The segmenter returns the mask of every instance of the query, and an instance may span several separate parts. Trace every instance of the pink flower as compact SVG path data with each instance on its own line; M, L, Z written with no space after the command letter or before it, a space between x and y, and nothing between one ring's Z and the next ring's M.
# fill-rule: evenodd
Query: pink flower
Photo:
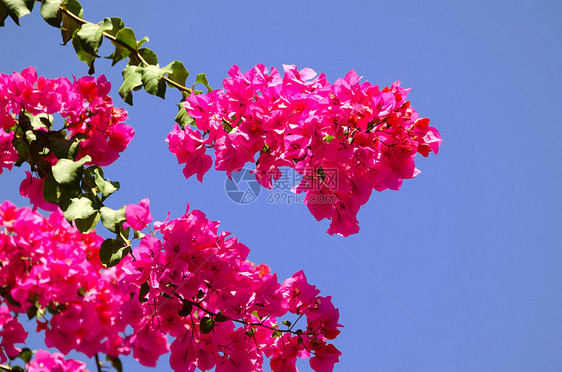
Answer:
M35 354L33 360L26 364L27 372L69 372L80 371L89 372L86 368L86 364L72 359L64 360L64 355L56 352L52 354L44 350L38 350Z
M6 168L11 171L14 162L16 162L19 158L18 154L16 150L12 144L13 137L13 133L7 133L0 127L0 175L4 169L1 168Z
M30 198L30 203L34 205L34 209L40 208L47 211L54 211L58 209L58 205L51 203L45 201L43 195L43 186L44 180L33 177L30 172L26 171L26 179L21 182L20 189L20 195Z
M319 296L311 307L304 312L307 316L308 326L309 329L321 329L322 334L329 340L336 338L340 332L337 328L342 326L338 324L339 314L339 310L335 308L331 300L331 296L323 297Z
M26 333L9 312L24 313L34 304L51 310L49 321L37 321L37 332L45 331L45 342L48 347L55 347L65 354L73 350L92 356L99 352L114 356L132 352L135 359L145 366L155 366L160 356L171 350L170 365L176 371L208 370L214 368L217 372L252 371L261 370L265 355L270 358L274 371L294 370L296 360L309 358L312 351L315 355L314 365L330 371L339 354L324 341L337 337L339 314L328 297L318 297L319 291L307 282L303 272L297 273L281 285L265 264L256 266L246 260L250 250L227 233L218 231L219 222L209 220L198 210L188 211L179 218L155 224L163 239L148 235L142 238L138 247L117 266L103 270L99 258L99 249L103 239L95 233L82 234L65 220L61 211L57 210L47 219L28 208L19 209L7 202L0 205L0 284L14 301L0 309L0 359L18 354L14 344L25 341ZM64 360L60 354L39 353L28 365L29 370L82 370L84 365ZM136 205L128 206L126 213L129 224L141 228L151 221L148 198ZM286 330L286 324L281 321L288 311L300 315L293 326L304 331L297 336L286 332L279 334L276 329ZM127 325L133 330L129 337L122 335ZM169 345L168 336L175 340Z
M315 356L310 359L310 365L313 370L317 372L329 372L333 371L334 365L336 363L339 361L339 357L342 353L334 346L332 344L328 344L323 348L319 348L315 350Z
M320 292L316 287L309 284L303 271L302 270L292 275L294 276L285 280L282 285L281 291L284 297L288 302L288 310L293 313L298 314L302 314L302 310L303 310L313 305L316 297Z
M197 179L202 183L203 175L212 167L212 159L209 155L205 154L207 141L201 139L201 134L188 127L184 130L180 130L179 126L175 125L173 130L168 136L166 140L169 144L169 150L176 155L179 164L185 164L183 172L186 178L190 178L193 174L197 174Z
M192 95L186 99L185 106L200 132L189 129L189 145L181 146L170 143L170 151L176 154L179 163L186 163L184 173L187 178L197 173L199 180L212 162L202 147L213 147L215 151L215 168L226 172L228 177L249 163L256 163L254 174L262 187L271 188L281 174L280 167L289 166L306 178L307 169L318 171L337 169L339 182L345 189L330 185L319 172L293 190L306 193L305 201L311 213L319 220L326 218L332 220L327 233L346 236L359 232L359 225L356 216L361 206L367 202L373 190L399 189L404 179L414 178L418 173L414 160L417 153L427 157L430 152L437 153L441 140L438 130L428 126L429 119L421 118L407 100L408 89L400 88L400 81L382 89L367 82L361 83L361 78L354 70L331 85L323 75L318 76L310 69L297 70L296 66L284 65L284 77L274 68L270 74L264 65L258 65L243 74L237 66L232 66L223 82L224 89L213 91L205 95ZM185 141L186 134L177 134L175 128L168 138L176 137L175 142ZM330 202L317 203L317 199L326 197ZM308 187L315 184L322 187Z
M133 335L130 341L132 345L133 353L134 358L139 361L142 365L150 367L156 366L157 361L160 356L170 351L166 335L161 333L157 330L150 327L151 326L146 325Z
M138 231L142 230L151 222L153 218L149 210L150 200L146 198L140 201L138 205L130 204L126 206L126 217L127 221L123 224L124 228L129 226Z
M24 343L28 334L16 318L12 317L7 307L3 305L0 308L0 359L0 363L3 363L7 361L6 355L10 358L15 358L19 354L21 350L13 345L19 343Z

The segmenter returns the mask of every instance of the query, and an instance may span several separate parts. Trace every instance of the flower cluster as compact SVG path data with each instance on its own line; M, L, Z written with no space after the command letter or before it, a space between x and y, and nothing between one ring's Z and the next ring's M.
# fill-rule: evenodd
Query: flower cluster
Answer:
M123 268L127 274L123 282L129 292L136 294L122 306L122 317L135 329L131 341L134 355L143 365L154 366L159 355L171 350L170 365L174 371L208 370L216 367L216 372L233 371L261 371L264 357L269 357L273 371L296 371L295 363L298 358L310 358L310 364L315 371L331 371L341 353L332 345L327 343L339 334L339 312L333 305L330 297L317 296L320 291L308 283L303 272L298 272L281 284L265 265L255 266L247 260L249 249L225 232L218 233L219 222L208 220L202 212L196 210L189 212L189 208L181 218L154 223L154 229L162 234L162 241L149 234L143 237L138 248L134 248L132 257L125 260ZM127 205L127 221L132 226L145 224L152 219L148 210L148 201L144 200L138 205ZM297 320L293 323L283 321L284 329L278 325L278 319L292 312ZM167 334L175 338L168 349Z
M296 371L296 358L310 358L310 365L316 371L331 371L341 354L330 342L339 335L339 313L328 297L319 296L320 291L308 283L303 272L298 272L281 284L265 265L255 266L247 260L249 249L227 233L218 233L219 222L208 220L202 212L194 210L177 219L154 223L154 230L163 236L147 235L142 238L138 247L118 265L110 269L103 269L98 256L102 238L95 233L82 234L66 221L58 209L48 219L27 208L19 209L9 202L4 202L0 209L0 362L17 355L20 350L13 344L24 343L27 335L16 319L9 313L26 313L37 318L37 332L45 330L45 342L48 347L55 347L64 354L76 349L90 357L100 352L113 357L131 352L142 365L154 366L159 356L171 350L170 365L175 372L214 369L218 371L260 371L265 357L269 358L273 371ZM153 220L149 210L149 201L145 199L137 205L129 205L126 209L127 224L135 229L142 229ZM66 362L57 355L38 354L30 366L41 372L41 364L80 369L82 365ZM292 322L279 320L290 313L294 318ZM133 334L125 334L126 326L132 326ZM174 339L170 345L168 335Z
M24 343L27 337L27 333L17 319L11 315L9 310L6 306L2 305L0 309L0 363L4 363L7 361L7 357L12 358L17 357L21 350L14 345L17 343Z
M123 122L128 118L125 109L115 108L109 95L110 84L103 75L97 78L91 77L82 77L72 82L65 78L48 79L43 76L39 77L32 66L19 73L15 72L11 75L0 74L0 174L3 168L11 169L14 162L20 158L13 144L17 142L21 148L25 147L40 151L46 163L55 164L58 160L53 149L55 141L80 142L75 159L80 159L87 155L91 157L91 164L108 165L115 161L128 145L134 135L134 130ZM52 119L45 115L60 114L65 120L64 126L59 131L52 128ZM28 117L23 123L21 113L39 117L31 123ZM39 172L40 188L46 175ZM25 158L27 151L21 150L19 154ZM28 177L27 184L32 184Z
M34 359L26 364L27 372L73 372L77 371L86 372L90 372L84 367L86 367L85 363L70 359L65 359L63 355L56 352L52 354L44 350L39 350L34 354Z
M117 268L104 269L99 260L99 248L103 239L95 233L82 234L65 220L60 210L54 213L47 219L27 208L19 209L9 202L4 202L0 207L0 293L8 307L4 309L37 317L37 331L45 330L45 342L48 347L55 347L65 354L74 349L92 358L99 351L115 357L129 352L123 332L126 325L119 316L119 307L129 296L117 285L122 277ZM24 342L25 336L17 341ZM7 353L10 357L10 349L6 348Z
M326 218L332 220L328 233L347 236L360 231L356 216L361 205L365 204L373 190L399 189L403 180L412 178L419 173L413 162L417 152L426 157L431 152L437 153L441 139L438 131L429 125L429 119L420 117L407 100L408 89L401 88L399 81L383 89L366 82L360 84L360 77L353 71L331 85L323 74L317 77L313 70L306 68L299 71L295 66L284 66L284 77L274 67L270 73L263 65L258 65L243 74L236 65L231 68L228 78L223 81L224 89L216 90L204 95L192 95L186 99L185 105L188 115L195 119L197 130L188 127L183 130L176 126L167 139L170 151L176 155L179 163L185 164L184 173L187 178L196 173L199 181L212 165L212 160L205 149L213 147L215 151L215 169L226 171L229 177L249 162L255 162L255 176L262 186L269 188L281 175L279 167L292 167L304 177L293 191L306 194L305 202L317 221ZM328 203L314 203L318 195L330 195L336 198L320 198L335 201Z

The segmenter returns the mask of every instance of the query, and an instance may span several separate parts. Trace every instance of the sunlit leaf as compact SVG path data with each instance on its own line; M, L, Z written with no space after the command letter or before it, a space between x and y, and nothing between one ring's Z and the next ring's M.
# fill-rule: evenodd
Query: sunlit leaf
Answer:
M163 98L165 97L166 85L164 80L162 79L163 75L163 71L157 66L150 65L143 68L141 80L144 87L146 91L150 94Z
M158 65L158 59L156 54L151 50L147 48L140 48L139 53L146 62L150 65Z
M106 228L112 232L117 233L119 228L120 223L124 222L126 220L125 211L126 207L124 206L118 210L114 210L110 208L106 207L102 207L100 210L102 223Z
M123 257L129 253L130 247L126 246L121 242L115 239L106 239L101 245L99 253L100 255L100 261L107 267L111 267L116 265L120 262Z
M93 159L87 155L78 161L73 161L69 159L60 159L52 168L52 173L54 178L58 183L63 184L67 184L72 183L78 181L81 176L84 163L91 161Z
M168 74L167 77L171 80L180 85L185 86L186 79L189 75L189 73L182 62L177 60L172 62L163 68L164 74ZM170 86L175 88L172 84Z
M8 14L17 25L19 25L19 18L23 17L31 12L35 3L35 0L0 0L0 4L2 4L4 8L4 12ZM3 24L3 18L2 20L2 26Z
M40 11L43 18L48 24L54 27L60 28L61 26L62 17L60 9L60 6L63 1L61 0L43 0L41 4L41 9Z
M132 91L140 89L143 84L142 79L141 81L143 68L138 66L132 66L128 65L122 72L123 78L123 83L119 90L119 93L123 100L130 105L133 105Z
M205 73L200 73L199 75L198 73L196 80L194 84L194 86L197 84L201 84L205 86L206 87L208 92L212 91L212 89L209 85L209 83Z
M96 213L96 210L93 208L91 200L85 197L81 197L79 198L75 198L71 199L71 203L67 209L64 213L65 217L68 221L72 221L76 219L87 219Z

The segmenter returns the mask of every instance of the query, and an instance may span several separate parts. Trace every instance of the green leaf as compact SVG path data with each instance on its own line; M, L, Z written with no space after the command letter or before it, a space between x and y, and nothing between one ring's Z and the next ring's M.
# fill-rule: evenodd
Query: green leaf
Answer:
M66 139L64 132L58 131L54 131L49 133L49 141L51 150L53 151L56 157L60 159L64 158L73 160L76 156L79 148L79 143L85 139L85 135L81 134L77 134L70 139Z
M69 141L67 140L64 133L59 131L54 131L49 134L49 140L51 148L55 155L58 159L67 158L68 154Z
M93 208L91 200L85 197L81 197L77 198L72 198L70 204L64 213L65 218L69 221L73 221L77 219L87 219L96 213L97 211Z
M291 325L291 323L292 322L285 320L281 322L282 324L288 327L292 326Z
M58 204L63 211L67 210L71 203L72 198L77 197L79 193L79 185L76 186L76 187L70 190L65 187L61 186L60 187L60 196L58 202Z
M215 321L218 322L225 322L229 320L229 318L225 316L221 313L218 313L215 317Z
M40 11L43 18L48 24L54 27L60 28L62 19L60 7L62 0L43 0L41 5L41 9Z
M142 67L129 65L122 71L123 79L123 83L119 90L119 94L123 99L127 103L132 106L133 102L132 91L140 89L142 86Z
M201 333L206 334L210 333L213 330L215 322L214 319L208 316L206 316L202 318L200 322L200 329Z
M163 70L165 74L168 74L168 78L178 84L184 86L188 76L189 76L189 73L182 62L176 60L167 65ZM170 87L175 88L173 85L169 85Z
M276 337L277 338L282 336L282 332L279 330L275 330L272 335L272 337Z
M122 362L120 361L119 357L112 357L108 355L106 356L106 360L111 362L111 364L116 371L117 372L123 372Z
M195 119L188 115L183 103L183 102L179 104L178 105L179 109L177 114L175 118L175 121L180 125L181 129L185 129L185 127L189 125L193 125L195 123Z
M158 59L156 54L150 49L146 48L139 49L139 53L143 58L149 65L158 65Z
M105 199L113 193L118 190L120 186L119 182L114 182L104 179L103 172L101 168L97 167L94 171L94 174L96 174L95 183L99 190L102 195L102 198Z
M96 56L89 52L85 49L84 45L78 37L74 37L72 40L72 44L75 50L78 57L81 61L86 63L90 68L88 72L89 74L93 74L95 72L94 65L95 60Z
M84 51L95 56L102 42L102 32L104 31L98 32L102 28L96 24L88 23L82 26L76 33L73 38L79 40ZM104 27L109 28L112 26L109 24Z
M192 310L193 306L191 302L184 300L182 300L182 309L179 310L178 315L182 317L189 316Z
M111 29L106 29L105 32L106 33L110 35L115 36L120 30L124 28L124 23L122 19L118 17L114 17L110 18L106 18L104 19L104 23L108 22L109 21L112 25Z
M142 303L148 301L146 297L147 294L149 293L150 287L148 283L149 282L146 282L142 284L139 291L139 302Z
M100 209L102 224L110 231L116 233L118 232L120 224L126 220L125 211L127 207L124 206L118 210L114 210L105 206Z
M145 36L144 38L137 42L137 49L141 48L141 47L144 43L149 42L149 38Z
M23 348L19 354L18 357L26 363L28 363L31 361L33 354L33 352L28 348Z
M195 83L192 85L194 86L199 83L199 84L203 84L207 89L208 93L212 91L212 88L210 87L205 73L200 73L199 75L198 73Z
M4 5L0 2L0 27L4 27L5 25L5 20L8 16L8 12Z
M52 168L52 172L53 176L58 183L63 184L69 184L78 181L81 177L84 164L92 160L90 156L87 155L78 161L74 161L67 159L60 159Z
M0 0L0 4L4 6L5 11L12 19L19 26L19 18L23 17L31 12L35 3L35 0ZM2 24L3 26L3 19Z
M128 57L131 53L131 50L137 51L137 45L136 38L134 32L131 28L125 27L121 29L114 35L117 40L112 42L115 46L115 50L112 56L113 60L112 62L112 66L121 60Z
M150 65L143 68L141 80L143 85L145 89L149 94L157 96L163 98L165 97L166 85L164 80L162 79L163 75L163 71L157 66Z
M251 337L255 334L256 330L256 329L252 326L250 330L244 333L247 335L250 337Z
M96 212L91 216L87 218L83 219L75 219L74 221L76 226L80 232L84 233L88 233L94 230L96 226L100 219L100 214L98 211L94 211Z
M69 40L72 39L73 35L76 30L80 29L81 24L71 17L64 13L61 13L62 21L61 34L63 41L63 45L66 45ZM71 13L81 18L83 14L83 10L81 4L76 0L64 0L63 6Z
M45 201L51 203L58 204L61 196L61 188L56 181L52 175L49 175L45 180L43 186L43 196Z
M112 20L108 18L104 18L104 21L100 24L102 25L97 25L96 35L94 37L95 39L99 39L101 44L103 40L103 33L113 29L113 24ZM98 44L98 48L99 50L99 46Z
M33 130L27 130L25 133L26 141L31 144L32 142L36 141L37 138Z
M64 0L64 7L73 14L81 18L83 17L83 9L81 3L77 0Z
M22 111L22 114L26 116L28 120L28 124L34 129L45 129L50 130L52 126L52 123L54 119L52 115L44 114L46 113L41 113L34 115L26 111ZM21 120L21 113L20 118Z
M326 135L323 139L324 142L329 143L335 138L333 135Z
M29 145L26 141L21 138L16 138L18 137L14 136L12 143L14 147L17 151L19 157L26 160L29 159L30 153Z
M37 306L33 305L26 310L26 315L28 316L28 320L30 320L36 317L38 309Z
M121 242L120 242L115 239L106 239L101 245L99 253L101 262L107 267L111 267L117 265L121 260L124 256L128 254L130 250L130 246L126 246Z

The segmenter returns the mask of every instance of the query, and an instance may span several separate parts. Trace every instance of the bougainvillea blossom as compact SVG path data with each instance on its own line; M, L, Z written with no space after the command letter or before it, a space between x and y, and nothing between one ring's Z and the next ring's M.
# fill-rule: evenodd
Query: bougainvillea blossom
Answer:
M30 146L34 140L37 146L47 146L48 151L42 150L42 160L54 166L59 160L55 154L53 143L60 142L61 138L69 142L76 141L79 147L72 160L78 160L90 155L91 161L87 163L103 166L113 163L127 147L134 135L134 129L123 123L127 118L127 111L114 107L111 97L108 96L111 86L103 75L97 78L91 77L80 77L72 82L65 78L48 79L38 75L32 66L20 72L15 72L10 75L0 74L0 174L4 168L11 169L13 165L20 157L13 144L17 142L23 147ZM26 178L20 189L21 195L33 198L32 203L45 210L54 210L43 201L42 191L38 192L39 186L49 173L43 169ZM54 118L49 118L44 115L60 114L64 121L59 130L55 128ZM28 113L31 117L42 115L41 119L31 122L29 116L22 115ZM24 150L22 160L29 161Z
M82 362L71 359L65 359L63 354L55 352L51 354L44 350L38 350L35 354L33 360L26 364L27 372L76 372L74 371L90 372L86 368L86 364Z
M91 357L98 353L105 353L112 357L131 353L144 366L155 366L161 355L171 352L170 365L174 371L208 370L213 368L217 371L261 371L265 356L269 358L272 371L295 370L295 360L310 358L311 367L317 371L331 370L341 354L330 342L339 334L339 313L329 297L319 297L320 291L308 283L302 270L280 284L267 265L255 265L246 259L250 250L227 232L218 232L219 222L208 220L202 212L188 209L182 217L153 224L153 232L143 236L132 252L113 268L105 270L99 261L99 250L103 239L94 232L83 234L65 220L59 209L46 218L28 208L20 209L5 201L0 207L0 322L3 327L0 343L0 358L16 356L19 350L14 344L25 342L26 333L12 314L37 312L37 331L45 331L45 344L66 354L73 349ZM63 360L61 354L38 353L28 367L36 372L47 365L62 371L84 368L79 362ZM145 229L152 219L147 198L138 204L127 206L127 221L131 226ZM281 319L292 314L292 324ZM125 329L131 326L132 334Z
M327 233L347 236L360 231L356 216L361 206L367 202L373 190L399 189L403 180L415 177L419 173L413 161L417 153L427 157L431 151L437 154L441 140L439 132L428 124L430 119L421 118L406 99L409 89L402 88L399 81L382 89L367 82L360 83L361 78L353 71L331 85L323 74L317 77L313 70L306 68L299 71L295 66L284 65L284 77L274 67L270 72L261 64L244 73L236 66L232 67L223 83L224 89L215 90L205 95L190 95L185 102L186 113L194 118L197 129L175 127L168 137L170 151L176 155L180 164L185 164L184 174L188 177L196 173L199 181L210 166L210 158L204 150L212 147L215 151L215 168L226 172L229 177L248 163L255 163L254 173L259 183L266 188L272 188L273 182L281 176L280 167L293 167L303 178L293 191L306 194L305 203L317 221L326 218L332 221Z

